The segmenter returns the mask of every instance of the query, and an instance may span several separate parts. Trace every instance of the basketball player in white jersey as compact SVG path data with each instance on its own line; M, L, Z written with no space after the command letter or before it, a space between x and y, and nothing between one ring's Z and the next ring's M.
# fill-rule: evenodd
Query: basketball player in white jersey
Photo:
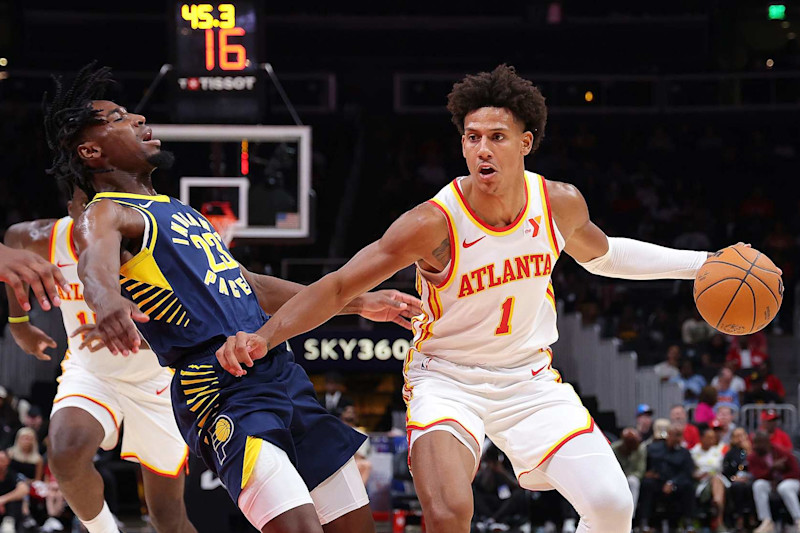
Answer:
M423 313L415 319L415 338L405 364L410 464L430 533L468 533L473 509L471 481L479 465L485 435L509 457L522 488L536 490L557 489L581 514L578 532L627 533L631 528L633 504L627 481L609 445L570 385L564 383L552 364L551 344L557 339L555 302L550 275L560 254L565 251L592 273L627 279L691 279L709 255L705 252L680 251L632 240L608 237L590 220L586 202L576 187L525 171L524 158L538 147L544 132L547 111L541 92L504 64L492 72L469 76L454 86L447 105L462 136L462 150L470 173L445 186L434 198L402 215L379 240L362 249L348 264L295 295L256 334L237 333L216 354L228 372L239 375L269 348L325 321L350 300L410 264L418 265L417 285L424 304Z
M123 459L141 463L145 495L152 524L159 533L191 533L196 531L188 520L184 503L184 470L188 454L188 448L178 430L172 411L169 388L173 372L160 366L154 353L143 348L133 357L114 356L106 347L83 347L81 333L90 331L95 322L93 313L83 299L83 286L77 275L77 257L72 239L73 222L84 211L86 194L76 187L68 207L70 216L55 220L40 220L16 224L7 231L5 239L8 246L33 252L58 267L68 283L69 290L60 290L61 309L65 330L69 333L77 332L69 340L51 416L49 433L48 462L70 506L90 533L116 533L119 528L104 499L103 480L92 464L98 447L108 450L115 448L120 435L120 423L126 423L120 452ZM10 297L10 330L16 342L26 352L42 360L50 360L44 349L57 347L54 340L30 322L23 308Z

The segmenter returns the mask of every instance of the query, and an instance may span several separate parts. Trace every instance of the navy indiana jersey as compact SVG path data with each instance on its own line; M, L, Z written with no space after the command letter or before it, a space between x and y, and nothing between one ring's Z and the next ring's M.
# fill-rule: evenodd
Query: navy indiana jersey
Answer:
M120 282L123 296L135 302L151 320L136 325L164 366L173 366L185 357L240 331L254 332L264 324L267 318L235 259L231 255L214 228L200 213L176 199L163 195L154 196L124 193L97 193L90 204L106 198L143 214L145 228L141 250L120 268Z

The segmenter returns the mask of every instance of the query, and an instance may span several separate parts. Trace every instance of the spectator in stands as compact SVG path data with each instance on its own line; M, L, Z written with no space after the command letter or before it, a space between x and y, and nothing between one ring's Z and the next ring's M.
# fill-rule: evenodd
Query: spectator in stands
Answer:
M675 527L681 519L688 521L693 514L694 502L693 479L694 465L689 451L681 445L683 431L679 425L671 424L663 440L656 440L647 447L647 467L642 483L639 504L639 514L642 526L648 528L657 503L664 500L668 507L670 525Z
M775 409L768 409L761 412L761 425L759 429L767 434L773 447L778 448L790 453L793 449L793 445L791 439L788 434L779 427L780 416Z
M721 405L718 403L715 410L716 414L716 418L711 424L714 428L718 430L718 435L720 443L726 445L731 444L731 439L733 432L738 428L734 421L735 415L734 411L729 405Z
M735 338L731 344L725 360L732 362L735 370L745 370L758 367L764 361L769 357L764 350L764 345L756 338L751 340L751 336L740 336Z
M635 514L639 496L641 481L645 471L647 450L642 443L639 433L633 428L624 428L621 434L621 438L612 444L612 449L626 476L633 497L634 509Z
M753 512L752 483L752 477L748 470L747 456L752 452L752 446L749 436L744 428L736 428L731 434L731 446L723 460L722 473L731 483L728 492L728 496L731 503L731 515L737 530L743 529L745 517Z
M714 524L723 516L725 508L725 490L730 485L730 481L721 475L723 462L723 456L722 447L718 442L715 430L709 426L702 434L700 442L690 449L692 459L695 465L694 478L698 481L694 494L702 501L707 499L710 494L712 505L712 529L717 528Z
M700 442L700 436L698 428L688 422L688 415L686 409L683 405L677 404L670 409L670 422L678 427L682 429L682 445L688 449L690 449Z
M345 396L346 388L342 375L336 372L330 372L325 375L325 392L319 399L321 404L332 414L338 417L342 412L346 406L354 404L349 397Z
M786 394L784 386L779 377L772 373L772 367L770 359L766 359L760 363L757 369L756 369L762 380L761 387L765 390L774 393L781 403L784 401Z
M717 402L717 390L712 386L708 385L703 387L698 398L698 403L694 412L694 424L707 426L716 418L714 407Z
M763 431L757 431L753 440L753 450L747 457L749 471L753 477L753 493L758 519L762 522L753 533L771 533L775 529L770 506L770 495L774 489L781 498L795 523L796 527L800 527L800 501L797 496L800 491L800 466L794 456L788 451L772 445L770 435Z
M695 306L692 316L683 321L681 328L681 339L684 345L698 347L710 341L715 334L716 330L703 319Z
M47 436L47 425L45 422L41 408L35 405L31 405L25 414L21 416L22 426L33 429L39 445L40 452L44 452L43 444Z
M11 398L8 392L4 387L0 386L0 449L6 449L12 444L17 430L21 426L16 410L13 408Z
M684 392L684 397L685 405L690 405L695 403L703 387L707 384L705 378L695 372L694 365L690 359L684 359L681 363L679 376L670 379L670 383L677 383Z
M365 487L370 476L372 469L372 464L370 458L372 446L369 437L368 437L356 452L354 456L356 464L361 475ZM354 405L347 405L342 411L340 418L341 420L363 434L367 435L365 428L358 426L358 416Z
M27 427L22 427L17 432L14 445L6 451L7 455L11 462L10 467L30 480L41 480L43 476L44 466L44 462L42 457L39 452L39 445L37 440L35 431L31 428Z
M635 428L639 434L642 440L647 440L651 438L653 434L653 409L647 404L642 403L637 406Z
M766 376L757 370L753 370L746 378L747 388L744 397L744 403L749 404L782 403L782 398L774 391L767 388L766 381Z
M680 375L679 367L682 354L681 349L678 345L673 344L668 347L665 360L655 365L654 370L657 376L664 382L677 377Z
M725 365L728 348L728 344L725 337L719 333L715 333L710 339L705 348L704 352L708 354L711 365L716 368L720 369Z
M21 503L29 492L29 488L23 476L10 468L10 459L5 451L0 451L0 519L4 519L7 516L11 516L17 519L21 518Z
M495 445L489 445L484 453L479 470L473 482L474 512L475 519L484 530L495 531L508 531L511 524L520 519L524 519L528 509L528 501L526 493L519 485L513 473L507 467L505 457Z
M732 369L726 365L719 372L714 378L711 383L713 387L717 390L717 399L718 405L726 405L735 407L738 411L740 407L743 394L746 390L746 383L744 379L735 375Z

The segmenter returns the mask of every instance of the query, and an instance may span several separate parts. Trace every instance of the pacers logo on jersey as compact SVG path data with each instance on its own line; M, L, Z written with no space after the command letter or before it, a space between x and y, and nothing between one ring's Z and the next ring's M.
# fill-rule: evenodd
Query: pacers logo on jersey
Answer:
M227 456L225 448L228 442L230 441L234 431L234 422L227 416L223 415L218 417L215 421L213 429L211 432L211 444L216 453L219 464L223 464Z

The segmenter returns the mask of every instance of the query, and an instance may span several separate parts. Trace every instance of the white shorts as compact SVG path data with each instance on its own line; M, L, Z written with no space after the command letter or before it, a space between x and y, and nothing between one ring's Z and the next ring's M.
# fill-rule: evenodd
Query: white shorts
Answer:
M324 525L369 503L367 494L354 459L350 459L345 465L310 492L304 482L284 451L271 443L261 440L261 447L258 457L237 503L239 507L254 527L260 531L269 521L290 510L306 504L314 504L320 523Z
M479 467L485 435L509 458L518 479L533 471L550 457L566 442L578 435L592 432L595 424L571 385L562 383L560 375L548 364L536 363L536 368L524 367L512 369L464 366L436 358L425 357L415 351L406 369L407 426L410 450L420 436L431 431L444 430L451 433L470 449L475 459L475 473Z
M101 447L106 450L114 449L118 441L121 423L125 423L120 457L127 460L140 463L153 472L170 477L178 477L188 457L188 448L179 432L172 410L170 396L171 370L164 368L156 376L136 382L131 382L95 375L87 369L66 359L62 365L63 371L54 401L51 416L65 407L77 407L91 414L103 426L104 436Z

